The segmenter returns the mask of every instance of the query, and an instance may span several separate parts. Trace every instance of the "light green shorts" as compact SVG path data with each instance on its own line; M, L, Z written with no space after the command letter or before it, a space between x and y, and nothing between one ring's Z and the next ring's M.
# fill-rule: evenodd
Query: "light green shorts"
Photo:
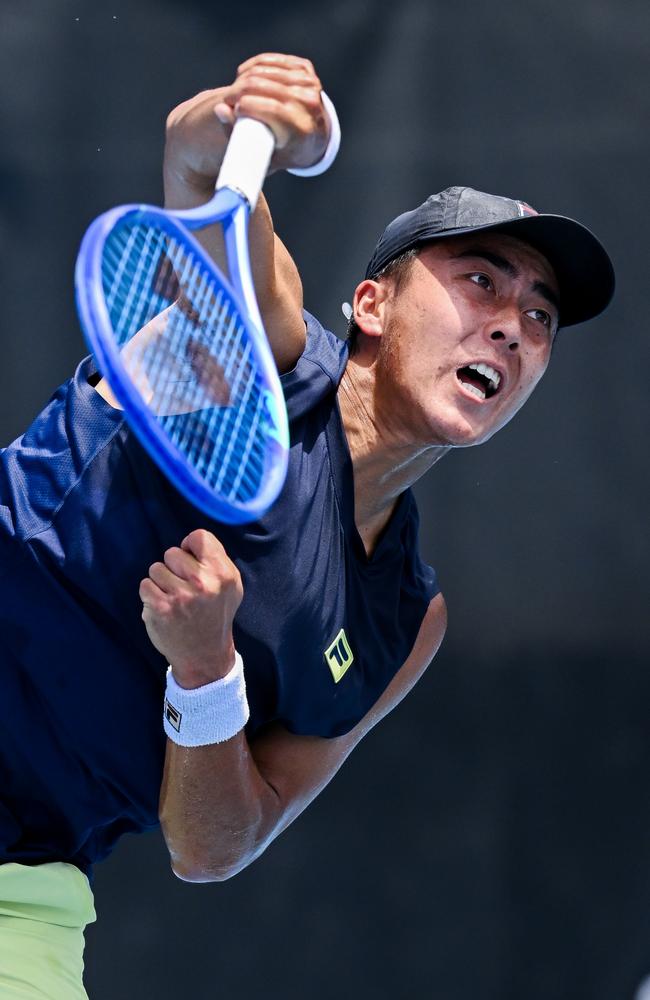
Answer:
M87 878L80 870L69 864L57 862L31 866L13 863L0 864L0 997L4 1000L88 1000L83 985L83 932L86 925L95 920L93 898Z

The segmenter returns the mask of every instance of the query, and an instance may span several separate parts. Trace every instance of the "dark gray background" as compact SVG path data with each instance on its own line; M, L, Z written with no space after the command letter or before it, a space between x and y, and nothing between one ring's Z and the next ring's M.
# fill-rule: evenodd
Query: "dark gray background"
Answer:
M163 124L168 109L197 90L230 81L239 61L261 50L289 51L311 57L341 116L345 139L335 168L316 181L276 176L267 185L276 225L302 269L307 307L341 334L340 301L351 294L384 223L435 190L458 183L521 198L539 209L575 216L595 230L612 253L619 277L618 298L603 318L562 334L549 373L523 412L487 446L450 455L419 487L424 554L437 567L451 612L444 649L416 692L363 744L320 800L249 870L223 886L185 886L170 875L164 849L156 835L130 839L96 873L98 925L88 932L87 983L92 1000L159 998L376 998L629 1000L650 967L648 592L648 249L648 51L650 16L647 0L524 0L500 5L434 0L259 4L132 0L5 0L0 11L0 239L2 291L0 441L18 435L84 352L73 304L73 260L84 228L102 209L127 201L159 201Z

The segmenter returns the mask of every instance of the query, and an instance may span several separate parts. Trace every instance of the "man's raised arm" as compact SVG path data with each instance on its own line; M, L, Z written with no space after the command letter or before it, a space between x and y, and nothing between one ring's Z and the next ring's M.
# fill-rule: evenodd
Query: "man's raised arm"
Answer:
M164 164L165 206L172 209L192 208L206 202L212 195L235 117L247 116L265 122L276 136L276 149L271 162L271 170L309 167L320 159L328 143L330 122L321 100L321 84L310 61L295 56L267 53L249 59L238 68L236 79L231 85L203 92L178 106L168 115ZM270 213L265 198L261 195L250 223L249 238L253 274L258 301L268 339L279 371L287 371L293 366L305 347L305 329L302 314L302 285L295 265L284 245L274 232ZM220 227L215 226L197 236L217 262L224 260Z

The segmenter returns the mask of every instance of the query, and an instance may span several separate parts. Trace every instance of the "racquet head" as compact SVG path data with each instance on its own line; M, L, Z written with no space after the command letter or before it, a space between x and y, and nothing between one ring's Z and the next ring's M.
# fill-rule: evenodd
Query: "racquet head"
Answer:
M84 237L76 265L76 294L82 326L98 364L140 440L169 479L192 502L213 517L233 524L259 518L277 496L286 474L288 439L286 413L278 376L255 303L246 244L247 199L225 187L202 210L175 214L148 206L127 206L105 213L92 224ZM225 225L231 283L186 228L197 228L217 219Z

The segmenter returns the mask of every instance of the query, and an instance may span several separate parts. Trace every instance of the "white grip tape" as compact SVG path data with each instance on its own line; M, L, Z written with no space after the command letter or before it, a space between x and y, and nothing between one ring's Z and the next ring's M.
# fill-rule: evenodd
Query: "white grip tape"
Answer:
M217 190L227 187L239 192L245 197L253 211L262 188L271 157L275 146L275 138L270 128L263 123L253 119L244 117L236 120L222 163L216 186Z
M249 717L249 707L247 703L242 657L236 652L235 665L225 677L193 689L182 688L173 677L172 668L168 668L163 719L165 733L174 743L186 747L203 746L223 742L230 739L244 728Z
M310 167L302 168L291 168L286 171L297 176L307 177L316 176L324 172L330 167L337 155L341 140L341 132L339 120L334 106L331 100L324 91L321 91L321 101L330 121L330 135L327 147L321 159Z

